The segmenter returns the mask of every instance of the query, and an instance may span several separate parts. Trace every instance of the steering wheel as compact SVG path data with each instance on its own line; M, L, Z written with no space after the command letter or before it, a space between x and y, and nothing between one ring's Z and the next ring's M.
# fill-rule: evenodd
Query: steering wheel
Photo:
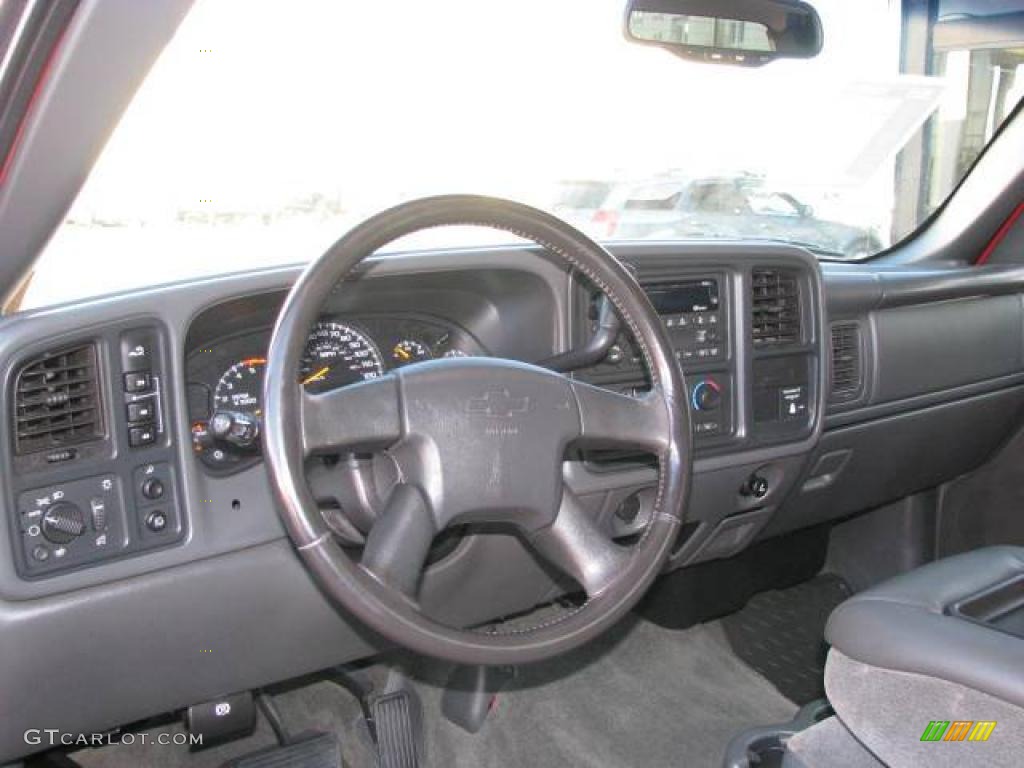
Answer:
M272 337L265 376L264 453L284 525L305 565L326 594L383 637L422 654L467 664L498 665L539 661L576 647L610 627L637 602L663 567L684 517L692 467L687 391L663 326L637 281L607 250L561 220L528 206L489 197L456 195L421 199L387 210L351 230L300 275L280 311ZM306 392L296 380L307 337L328 295L369 255L396 239L419 230L446 225L475 225L503 230L531 240L567 262L605 292L636 339L650 373L651 390L638 398L615 393L531 364L494 358L456 358L433 360L398 369L380 377L318 394ZM415 596L434 536L452 525L480 522L511 523L541 557L577 581L588 596L581 606L533 627L485 631L443 625L420 610ZM568 446L635 447L657 456L659 472L653 510L646 528L631 547L620 546L603 532L562 480L563 457ZM367 535L359 561L342 550L324 521L304 475L304 461L313 455L388 451L402 476Z

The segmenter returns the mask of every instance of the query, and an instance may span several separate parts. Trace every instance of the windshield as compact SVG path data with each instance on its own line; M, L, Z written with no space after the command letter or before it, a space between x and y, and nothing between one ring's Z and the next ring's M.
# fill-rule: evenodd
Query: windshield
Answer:
M993 40L957 31L971 2L942 2L927 23L905 23L899 2L888 0L815 0L825 31L824 49L814 60L778 61L757 69L691 63L660 49L631 44L622 37L623 0L521 0L496 6L474 0L255 3L244 0L198 0L131 103L74 205L40 258L24 302L27 307L186 278L312 260L356 222L384 208L418 196L455 192L499 195L543 207L602 240L730 238L795 242L829 259L863 259L905 237L946 198L1022 95L1024 41ZM499 232L439 230L394 245L398 249L502 242Z

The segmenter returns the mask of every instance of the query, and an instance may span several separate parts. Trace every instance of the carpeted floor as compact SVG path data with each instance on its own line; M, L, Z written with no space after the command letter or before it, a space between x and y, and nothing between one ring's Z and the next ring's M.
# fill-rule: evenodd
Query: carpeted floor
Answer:
M424 707L427 766L519 767L578 766L601 768L719 765L728 739L748 726L789 720L797 707L732 653L717 622L681 631L668 630L632 617L597 642L571 655L522 670L512 687L504 693L480 733L470 736L440 717L440 682L447 674L440 666L412 671ZM346 764L354 768L373 765L372 754L357 734L358 710L353 699L335 686L321 681L274 697L292 733L313 729L335 730L342 742ZM73 757L91 768L154 766L161 768L212 768L226 759L274 743L269 729L263 720L252 738L191 755L182 747L112 747L75 753Z

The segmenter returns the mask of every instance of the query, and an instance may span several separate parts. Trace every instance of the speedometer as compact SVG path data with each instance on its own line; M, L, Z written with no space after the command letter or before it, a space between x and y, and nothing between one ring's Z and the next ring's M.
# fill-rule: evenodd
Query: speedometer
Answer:
M350 325L331 321L321 321L316 324L309 337L300 369L301 382L309 390L315 392L332 389L363 380L375 378L383 375L384 367L380 353L368 336Z

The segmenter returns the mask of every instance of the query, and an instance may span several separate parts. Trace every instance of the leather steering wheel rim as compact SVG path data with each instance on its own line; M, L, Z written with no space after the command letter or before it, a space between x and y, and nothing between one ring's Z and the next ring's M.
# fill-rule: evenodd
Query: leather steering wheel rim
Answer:
M348 232L300 275L284 302L271 338L264 384L264 454L284 526L313 578L328 596L383 637L422 654L465 664L495 665L534 662L571 650L602 633L633 607L662 569L684 519L692 470L687 389L663 325L634 276L604 248L563 221L526 205L483 196L452 195L416 200L382 212ZM607 294L639 345L650 374L651 391L640 399L612 393L531 365L487 358L435 361L317 396L306 394L296 378L308 334L330 293L367 257L395 239L423 229L448 225L475 225L503 230L533 241L584 275ZM654 506L647 527L629 550L596 539L601 533L565 487L550 519L544 515L544 495L522 502L535 512L519 517L519 501L502 495L528 492L511 486L498 492L506 516L521 527L540 553L582 583L589 596L583 605L543 625L501 633L445 626L419 611L409 574L426 559L420 542L451 521L439 508L450 498L464 519L488 519L453 492L443 496L427 466L458 487L459 479L443 460L444 449L469 458L493 450L496 462L509 455L520 456L526 470L533 454L557 458L556 475L561 478L561 453L568 441L588 444L641 445L657 456L659 471ZM322 449L348 448L355 445L387 451L424 471L396 488L387 513L372 528L362 560L358 563L340 547L323 520L304 476L304 459ZM456 435L411 434L426 411L415 409L432 396L451 411L439 423ZM507 439L524 441L518 452L494 440L499 421ZM530 436L550 433L556 445L549 447L526 442ZM389 543L371 549L370 540L380 526ZM546 470L530 474L549 496ZM492 382L499 385L497 406L491 403ZM384 401L396 397L395 413ZM564 426L556 436L552 423Z

